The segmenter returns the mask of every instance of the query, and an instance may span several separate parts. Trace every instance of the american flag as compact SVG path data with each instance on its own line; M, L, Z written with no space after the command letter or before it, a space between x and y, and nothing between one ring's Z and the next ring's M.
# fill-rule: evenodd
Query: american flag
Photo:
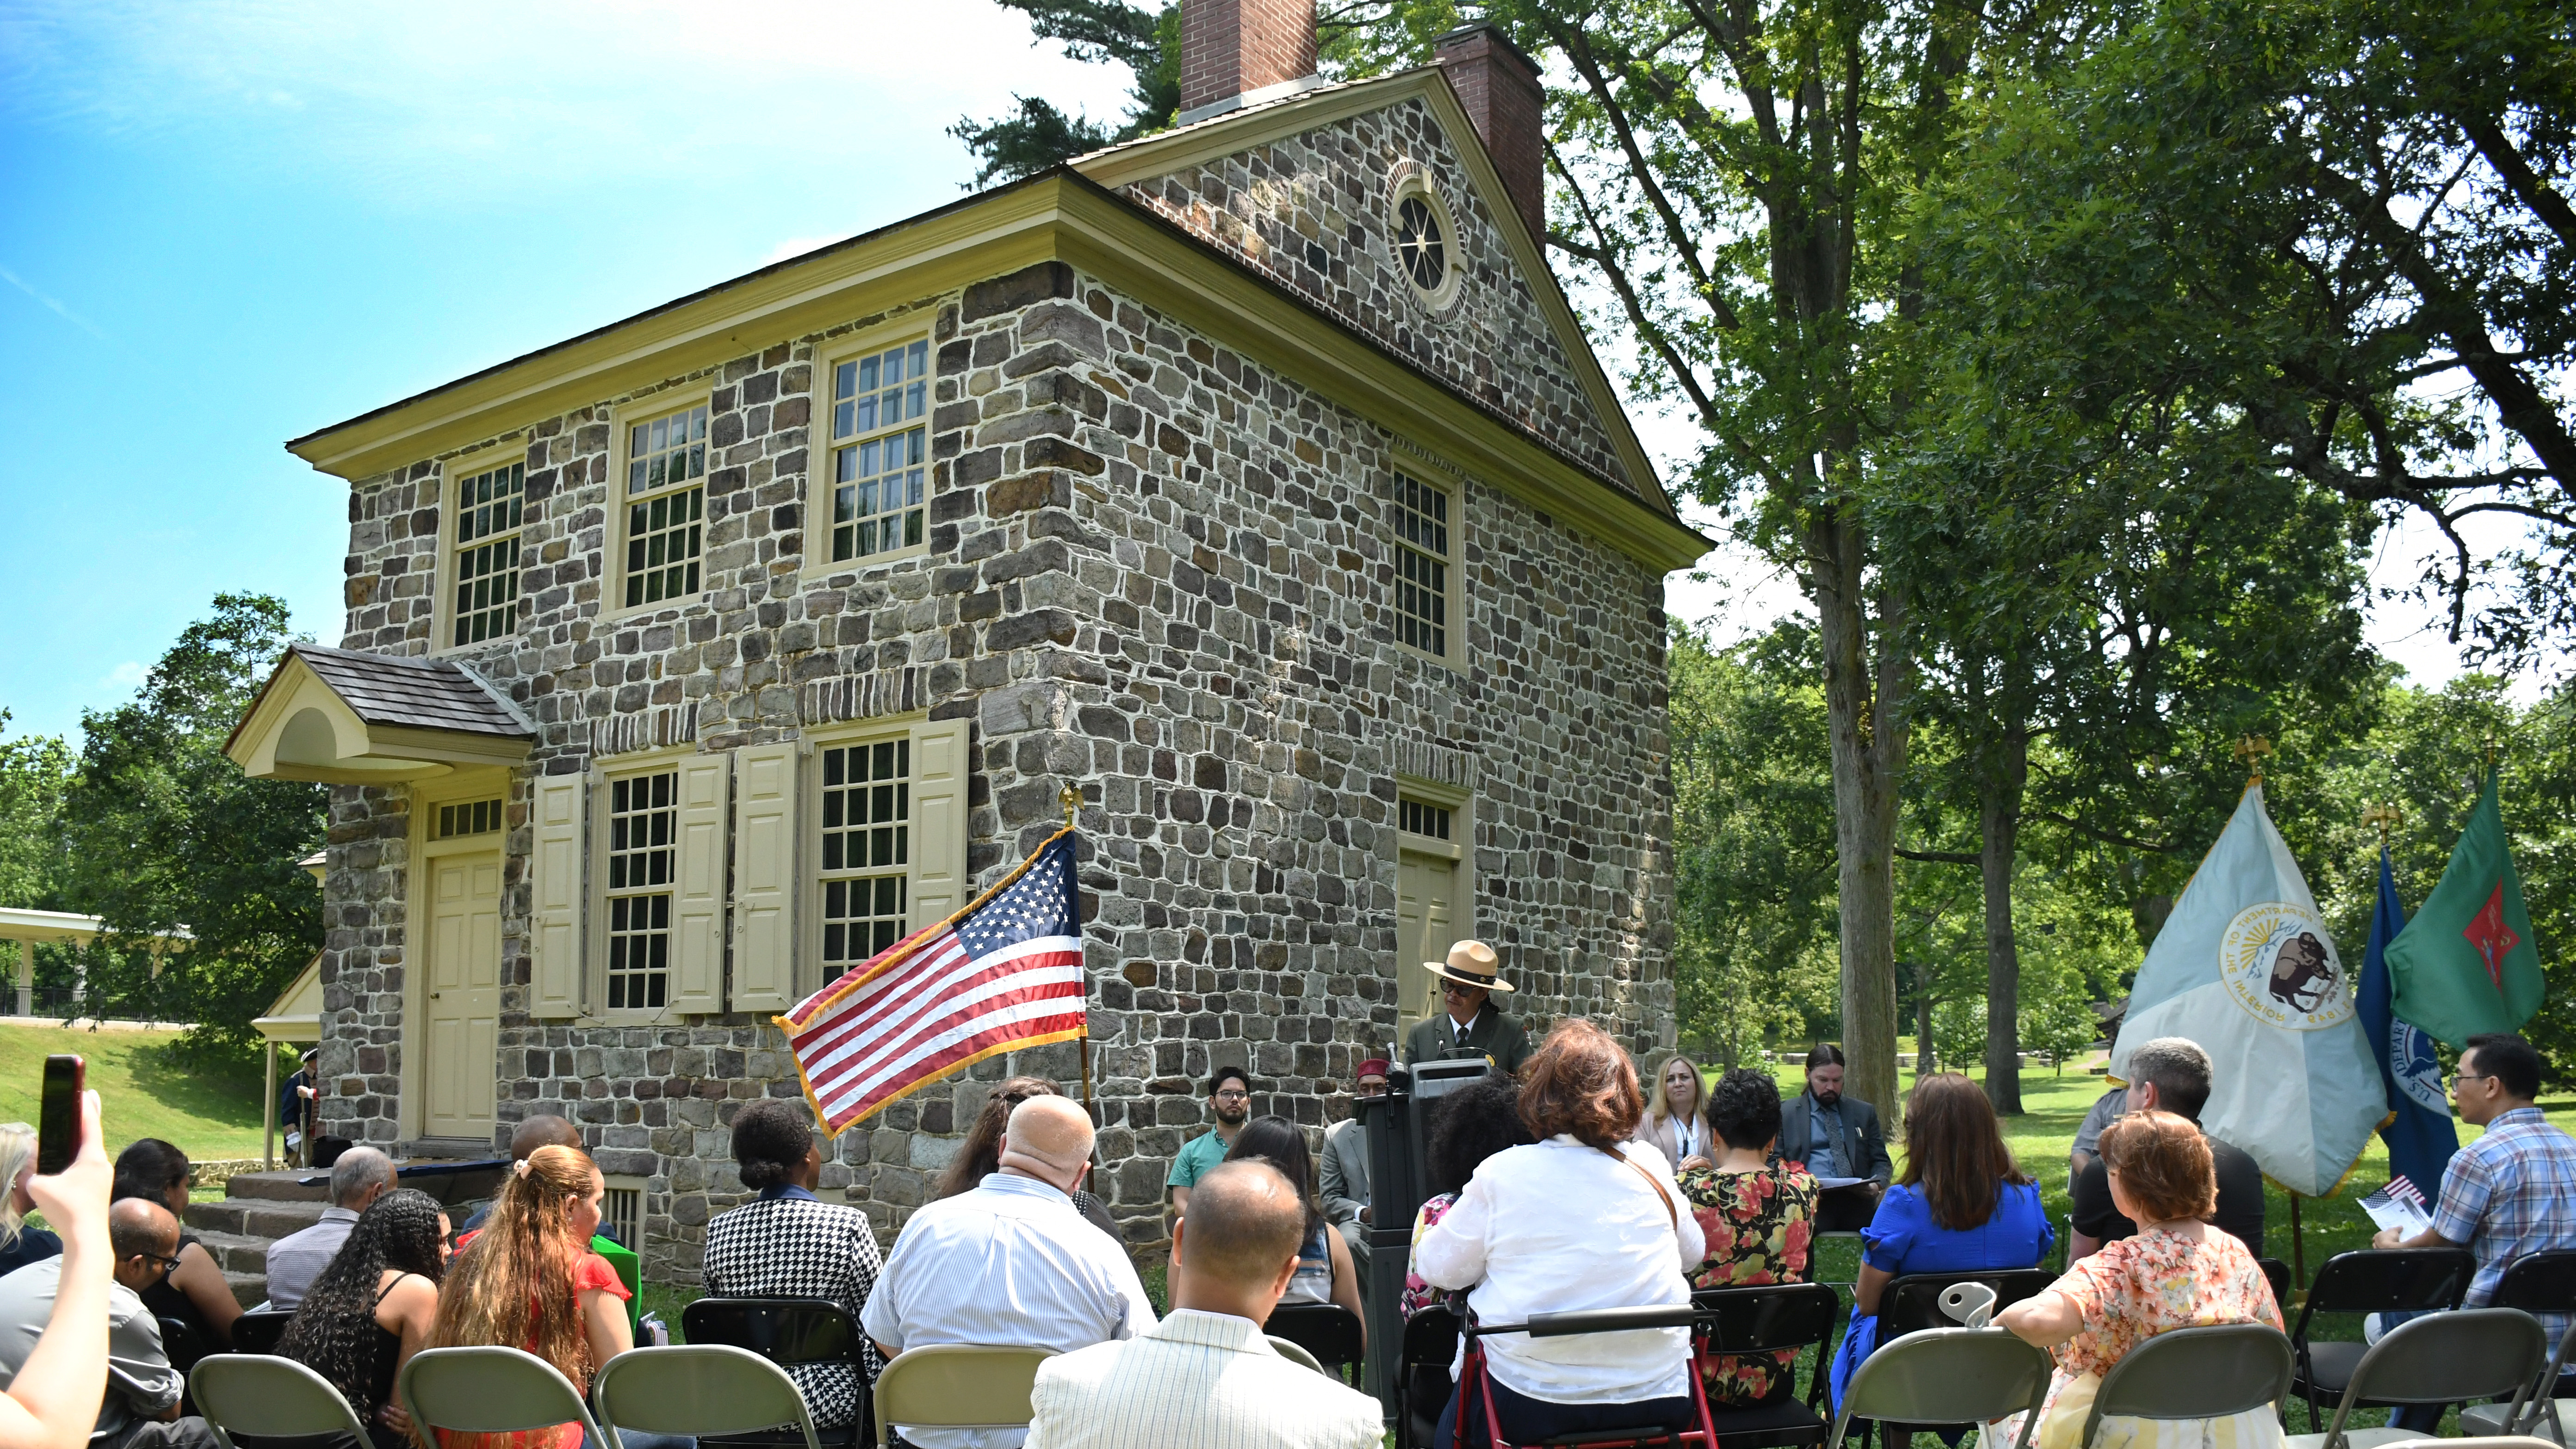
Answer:
M775 1022L785 1031L808 1096L829 1132L834 1134L937 1079L999 1052L1082 1037L1088 1028L1073 831L1054 836L1014 873L954 916L914 933L829 984Z

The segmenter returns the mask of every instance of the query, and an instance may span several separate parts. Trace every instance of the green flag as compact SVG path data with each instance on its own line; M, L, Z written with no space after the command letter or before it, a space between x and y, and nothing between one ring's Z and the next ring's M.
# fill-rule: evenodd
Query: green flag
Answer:
M2394 1013L2458 1050L2472 1034L2515 1031L2536 1012L2544 997L2543 976L2501 816L2496 773L2492 766L2480 797L2468 819L2445 872L2421 908L2387 948L2385 958L2394 984Z

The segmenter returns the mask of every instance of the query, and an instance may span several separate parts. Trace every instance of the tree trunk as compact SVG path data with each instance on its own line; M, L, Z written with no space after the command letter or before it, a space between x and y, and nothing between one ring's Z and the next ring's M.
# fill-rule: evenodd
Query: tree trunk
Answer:
M1919 987L1916 1003L1916 1019L1918 1050L1916 1072L1918 1084L1925 1076L1937 1071L1937 1054L1933 1046L1932 1027L1932 1014L1933 1004L1928 985Z
M1987 968L1986 1092L1998 1115L2021 1114L2017 1028L2019 968L2012 916L2012 891L2019 820L2027 777L2028 733L2024 726L2006 725L2002 737L1984 751L1978 776Z
M1875 649L1864 589L1865 540L1851 503L1818 507L1806 530L1823 658L1834 785L1840 919L1842 1047L1847 1057L1845 1094L1892 1111L1898 1087L1896 1060L1897 997L1894 970L1893 869L1898 777L1904 765L1907 741L1899 698L1907 678L1904 661L1891 649ZM1881 597L1879 628L1885 638L1897 633L1890 600Z

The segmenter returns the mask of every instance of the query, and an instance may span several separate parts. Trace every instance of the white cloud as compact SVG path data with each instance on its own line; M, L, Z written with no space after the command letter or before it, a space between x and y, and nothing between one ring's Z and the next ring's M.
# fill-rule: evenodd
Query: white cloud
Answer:
M0 267L0 280L4 280L50 311L84 332L101 341L110 341L108 334L57 299L33 286L6 267Z
M148 667L136 661L128 661L115 666L99 683L100 687L128 691L139 689L149 677Z

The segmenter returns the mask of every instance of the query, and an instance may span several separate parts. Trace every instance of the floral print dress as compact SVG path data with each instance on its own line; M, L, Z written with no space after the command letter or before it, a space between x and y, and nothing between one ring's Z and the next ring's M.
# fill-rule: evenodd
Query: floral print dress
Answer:
M1675 1177L1699 1224L1707 1244L1706 1257L1689 1278L1694 1289L1808 1283L1812 1268L1812 1221L1819 1187L1803 1163L1784 1162L1749 1172L1723 1172L1707 1166L1682 1169ZM1795 1349L1772 1354L1703 1356L1700 1366L1705 1391L1712 1405L1747 1405L1766 1400L1794 1375Z
M1400 1295L1400 1313L1408 1320L1424 1308L1450 1299L1453 1295L1431 1286L1416 1272L1409 1253L1404 1286ZM1426 1200L1419 1210L1412 1229L1411 1242L1416 1249L1424 1236L1458 1200L1456 1193L1440 1193Z
M2033 1445L2038 1449L2075 1449L2103 1377L2121 1358L2160 1332L2176 1328L2252 1322L2280 1329L2283 1318L2255 1256L2232 1234L2205 1227L2197 1243L2185 1232L2159 1227L2111 1243L2076 1264L2051 1286L2082 1313L2084 1328L2055 1351L2056 1366ZM2284 1442L2280 1423L2268 1407L2221 1419L2169 1421L2106 1417L2098 1437L2099 1449L2278 1449ZM1987 1427L1986 1443L2009 1446L2017 1430L2018 1415Z

